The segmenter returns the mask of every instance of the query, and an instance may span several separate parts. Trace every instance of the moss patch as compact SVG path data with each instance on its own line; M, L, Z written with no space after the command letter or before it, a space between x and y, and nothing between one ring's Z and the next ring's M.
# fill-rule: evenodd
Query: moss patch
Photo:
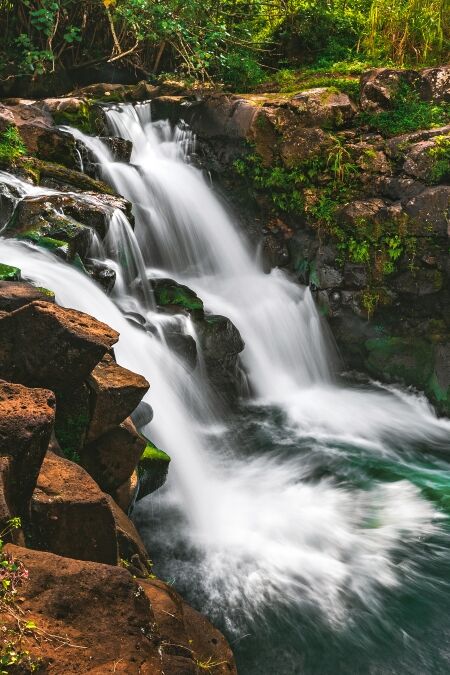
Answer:
M21 271L19 268L0 263L0 281L21 281Z
M178 284L172 280L163 279L152 282L156 303L161 306L174 305L178 306L190 311L203 309L203 302L193 291L186 286Z
M138 500L150 494L162 486L165 482L167 477L168 469L171 458L162 450L157 447L150 440L146 439L147 443L146 447L142 455L138 465L139 485Z
M4 130L0 135L0 164L14 165L22 156L26 154L27 150L18 130L16 127L11 125Z

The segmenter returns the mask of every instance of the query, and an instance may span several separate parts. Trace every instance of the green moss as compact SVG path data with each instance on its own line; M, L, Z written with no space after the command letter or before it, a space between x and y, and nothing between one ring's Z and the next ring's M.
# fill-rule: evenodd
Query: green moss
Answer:
M450 138L447 136L438 136L433 139L434 143L434 147L430 149L429 154L433 161L433 163L430 174L430 182L437 183L450 179Z
M57 401L55 425L55 434L59 444L66 458L76 462L80 461L80 451L83 446L90 420L89 397L89 390L85 384L66 393L62 392L57 393Z
M146 440L148 441L145 449L141 456L139 465L142 467L152 466L155 461L161 461L167 464L171 461L170 456L147 439Z
M101 131L98 122L98 115L96 115L92 105L89 101L83 101L77 109L67 110L61 110L53 112L53 119L57 125L65 125L77 128L87 134L95 135Z
M5 164L15 164L19 158L26 154L27 150L18 130L16 127L11 125L4 130L0 135L0 163Z
M382 337L369 340L365 344L368 354L366 365L369 371L377 377L392 380L400 379L409 385L415 386L423 390L427 389L434 370L434 350L432 345L423 339L419 338L387 337Z
M174 305L180 306L189 311L199 310L203 310L203 302L192 290L185 286L176 283L171 280L156 280L153 284L154 295L157 304L161 306Z
M55 253L60 253L65 257L69 257L69 244L64 241L55 239L48 236L44 236L38 231L30 231L17 235L17 239L25 240L47 249Z
M19 268L0 263L0 281L20 281L21 277L21 271Z
M47 288L38 286L37 289L38 290L50 299L54 300L55 298L55 293Z

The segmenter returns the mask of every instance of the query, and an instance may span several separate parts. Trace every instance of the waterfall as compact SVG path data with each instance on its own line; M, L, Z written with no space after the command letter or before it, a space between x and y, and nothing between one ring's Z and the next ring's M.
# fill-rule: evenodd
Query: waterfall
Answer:
M57 302L89 313L121 332L116 352L119 363L146 376L152 385L147 397L156 414L145 433L173 457L167 486L139 504L136 516L159 569L233 634L241 637L256 624L270 634L270 616L290 627L305 623L304 613L316 628L318 619L337 631L344 623L369 627L372 616L382 616L388 594L425 583L434 588L422 566L422 542L426 541L429 560L440 551L434 540L443 536L441 509L423 496L423 486L437 490L448 470L442 460L430 454L425 467L421 449L443 450L450 434L450 420L438 419L424 397L391 386L343 386L333 380L333 354L309 290L296 285L280 270L265 274L202 175L188 160L194 142L187 129L172 130L167 122L152 123L149 104L116 106L106 112L112 132L134 142L130 165L113 161L104 143L71 129L95 154L103 177L133 203L138 249L113 227L105 246L123 275L122 247L134 256L135 274L170 276L194 289L204 301L206 309L232 318L246 342L242 358L256 396L238 418L224 419L211 400L200 373L189 374L162 342L129 324L118 309L131 288L119 287L115 298L109 299L87 276L30 245L0 239L0 262L21 267L25 276L55 291ZM278 667L271 662L250 672L292 674L299 665ZM161 321L151 304L144 306L136 295L133 303L156 324ZM253 428L253 447L242 449L238 439L248 439ZM267 651L264 639L258 644L262 654Z

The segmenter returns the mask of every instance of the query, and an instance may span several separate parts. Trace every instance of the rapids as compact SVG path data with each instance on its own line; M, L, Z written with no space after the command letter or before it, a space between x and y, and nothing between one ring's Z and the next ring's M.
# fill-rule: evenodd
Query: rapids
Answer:
M114 162L103 142L70 129L96 156L103 177L132 202L136 221L135 236L123 215L112 213L109 237L94 253L113 263L120 277L111 300L85 275L34 247L0 239L0 261L20 267L27 277L55 291L58 302L89 313L117 329L121 336L116 352L119 363L145 375L153 385L147 397L156 414L145 432L173 458L167 485L138 504L134 515L153 557L158 574L171 582L227 632L243 675L350 673L448 673L447 633L450 628L447 519L450 472L446 457L450 435L450 421L438 418L423 396L394 387L341 382L335 373L337 357L309 290L296 285L280 269L266 275L199 170L189 162L195 143L188 130L150 121L150 104L116 106L106 112L112 133L134 142L130 165ZM196 290L209 310L232 318L246 343L242 357L253 395L237 412L223 413L201 372L189 373L161 340L131 325L120 310L136 309L158 327L162 320L148 296L143 303L133 292L132 276L145 279L147 274L172 277ZM187 333L196 334L188 319L180 318Z

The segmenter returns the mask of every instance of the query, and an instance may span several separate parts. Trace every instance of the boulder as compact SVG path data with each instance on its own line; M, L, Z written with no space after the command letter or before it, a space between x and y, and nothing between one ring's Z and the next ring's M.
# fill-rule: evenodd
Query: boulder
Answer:
M139 479L137 471L134 471L130 478L121 485L115 490L111 491L111 495L115 502L125 513L129 513L135 501L138 488Z
M0 311L11 312L34 301L39 300L50 302L54 302L54 296L53 292L41 287L37 287L28 282L0 281Z
M54 420L55 410L55 399L52 392L44 389L29 389L21 385L4 382L0 382L0 457L10 458L8 473L9 477L9 490L6 498L14 516L18 515L27 520L29 509L29 504L49 442Z
M450 66L439 66L425 69L421 71L422 83L422 95L425 100L439 102L446 101L450 101Z
M420 93L422 84L422 80L419 72L412 70L399 70L387 68L378 68L367 71L361 76L360 89L360 102L361 106L364 111L375 112L392 108L394 104L395 98L401 87L408 87Z
M162 675L161 658L158 650L160 641L150 603L146 595L128 571L122 568L63 557L49 553L8 545L5 551L23 563L30 575L20 590L22 616L28 621L34 621L45 636L45 640L36 640L34 635L22 639L22 647L43 661L43 670L58 675L85 673L100 675L113 672L124 675Z
M187 368L188 370L193 371L197 364L197 348L196 343L193 337L180 331L171 331L169 330L164 332L164 338L168 346L181 360Z
M356 108L347 94L338 91L333 88L320 87L298 93L291 99L290 103L294 108L303 125L307 127L320 127L324 129L336 129L347 126L356 114Z
M157 490L164 484L166 480L171 459L166 453L158 448L150 441L147 440L147 444L141 456L138 467L139 483L137 495L137 501Z
M1 318L0 323L0 372L5 378L35 386L46 386L58 392L83 381L118 339L118 333L108 326L86 314L52 304L48 302L34 301Z
M83 468L72 462L48 452L44 460L33 495L31 505L31 519L29 531L29 542L32 547L67 557L115 565L118 560L115 519L106 496Z
M91 442L120 423L133 412L149 388L149 384L145 378L124 368L116 363L109 354L106 354L89 376L88 382L91 393L91 416L87 436L87 442Z
M186 286L178 283L172 279L167 279L152 279L151 284L156 302L159 306L176 311L184 311L203 310L203 303L196 293Z
M232 652L222 634L209 623L206 618L186 604L177 592L171 587L157 579L142 580L142 586L151 603L162 641L162 667L168 675L172 674L195 675L203 670L211 670L218 675L232 675L237 672Z
M407 174L425 182L432 182L432 176L433 168L436 163L436 158L433 156L432 151L437 145L432 140L425 140L411 146L407 152L405 161L403 165L403 171Z
M156 579L136 581L126 569L92 562L76 560L8 544L4 551L23 563L29 573L20 590L22 615L26 621L34 621L46 640L36 640L34 633L23 635L21 644L34 658L41 657L43 670L58 675L68 675L73 673L138 675L195 675L205 668L198 664L212 664L216 675L236 675L236 668L231 650L223 636L203 617L189 607L171 587Z
M148 577L150 564L148 553L142 540L132 521L129 519L111 496L107 495L108 504L114 519L119 560L133 575L141 577Z
M10 109L6 106L0 103L0 133L1 133L10 127L15 125L15 121L14 116Z
M71 169L56 163L39 159L34 157L27 157L24 168L32 173L33 177L40 185L58 190L79 191L89 191L97 193L100 195L115 195L114 189L102 181L96 180L77 170Z
M69 387L59 390L57 394L57 403L55 425L55 435L63 456L74 461L79 461L81 450L85 444L90 418L90 390L86 383L76 383Z
M133 473L146 446L146 441L137 432L130 418L107 432L99 438L85 446L81 453L81 464L90 473L105 492L114 491L127 481Z
M436 137L447 136L450 134L450 125L447 126L431 128L397 136L387 140L385 144L385 148L388 156L396 160L403 160L411 147L423 141L427 141Z
M443 286L443 275L439 270L433 269L424 269L420 268L414 271L408 270L403 272L392 280L392 288L397 292L401 294L416 296L427 296L439 292Z
M88 260L85 264L86 269L94 281L101 286L107 295L110 295L114 287L116 280L116 273L114 269L105 263L94 260Z
M277 128L282 133L282 138L279 144L279 150L281 159L284 165L288 168L292 168L301 163L309 160L326 152L330 145L330 136L323 130L319 128L303 128L299 122L296 115L287 116L284 110L282 115L278 114L276 122ZM266 154L261 152L263 144L260 138L260 154Z
M427 237L436 236L444 238L450 235L450 186L441 185L428 188L416 196L405 202L403 206L404 210L414 224L416 232L422 236Z

